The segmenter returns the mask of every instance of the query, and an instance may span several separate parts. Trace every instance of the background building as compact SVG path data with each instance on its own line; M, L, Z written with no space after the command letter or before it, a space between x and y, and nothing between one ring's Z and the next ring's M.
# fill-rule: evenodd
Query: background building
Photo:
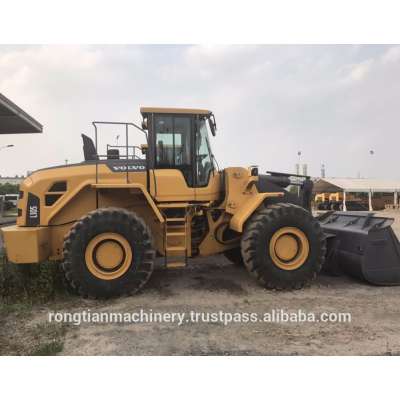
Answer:
M338 193L338 196L343 205L343 210L346 210L346 201L358 199L362 202L364 198L367 205L367 209L372 210L378 208L384 208L388 204L398 207L398 195L400 191L400 180L382 179L352 178L320 178L315 181L313 189L314 195L323 194L323 193L330 194Z
M0 93L0 135L26 134L27 133L41 133L44 127L37 121L23 110L10 100ZM14 177L3 177L0 175L0 185L4 185L8 184L13 185L19 185L24 178L16 176ZM2 217L5 206L4 197L0 195L0 223L3 221ZM2 139L0 142L0 150L10 147L14 147L11 143L3 143ZM4 190L9 191L10 187L4 187ZM0 173L2 165L0 163ZM0 159L1 161L1 154Z
M34 133L41 133L43 128L41 124L10 100L0 93L0 134L11 134Z

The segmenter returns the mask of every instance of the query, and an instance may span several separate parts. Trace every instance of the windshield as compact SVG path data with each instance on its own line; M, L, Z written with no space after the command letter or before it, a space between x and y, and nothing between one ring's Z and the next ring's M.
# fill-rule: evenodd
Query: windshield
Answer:
M212 156L211 147L209 141L208 131L206 122L203 118L199 123L199 128L196 133L196 170L197 186L205 186L208 184L209 178L211 172L214 168Z

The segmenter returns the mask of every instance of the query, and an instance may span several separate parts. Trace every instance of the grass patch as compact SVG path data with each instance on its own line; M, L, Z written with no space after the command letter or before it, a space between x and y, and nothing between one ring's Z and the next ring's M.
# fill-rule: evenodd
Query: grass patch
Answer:
M35 356L51 356L56 355L62 351L64 346L64 339L67 327L65 324L56 324L44 323L42 324L38 324L32 329L32 333L34 341L33 349L30 353L30 355Z
M65 335L68 327L67 324L51 324L47 322L37 324L33 327L28 324L22 319L14 319L13 323L8 322L5 326L5 332L0 332L0 356L9 355L51 356L62 352L64 345Z
M31 327L30 321L35 305L40 305L59 300L63 300L71 296L64 282L64 276L58 263L52 262L45 262L40 264L18 265L7 263L1 253L2 249L0 249L0 355L21 355L46 356L55 355L63 351L65 333L68 325L49 323L41 323Z
M10 314L14 314L17 316L23 316L27 315L31 311L32 305L28 303L13 303L9 304L5 303L0 303L0 315L3 316L7 316Z
M64 282L63 274L58 263L52 262L48 262L37 264L17 265L0 261L0 313L20 312L26 311L34 304L43 304L53 300L58 296L64 296L68 294Z
M36 356L52 356L56 355L62 351L63 349L63 342L61 342L55 341L57 342L46 343L44 344L29 355Z

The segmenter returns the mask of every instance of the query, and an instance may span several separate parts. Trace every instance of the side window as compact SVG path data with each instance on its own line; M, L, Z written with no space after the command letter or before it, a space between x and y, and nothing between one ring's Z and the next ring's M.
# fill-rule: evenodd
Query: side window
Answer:
M176 117L159 115L154 118L155 124L156 156L156 168L172 168L181 170L187 182L191 187L192 183L192 175L193 177L191 162L191 117Z
M183 166L190 166L191 164L190 138L191 134L191 122L190 118L184 117L174 117L173 120L174 132L175 144L174 142L175 148L174 161L176 166L182 165Z
M174 137L173 130L172 117L156 117L155 120L156 144L156 158L157 166L162 167L167 167L173 165L173 149Z
M205 120L201 120L199 127L196 134L196 172L197 186L206 186L208 183L210 174L213 169L213 162L211 152L211 148L209 142L207 127Z

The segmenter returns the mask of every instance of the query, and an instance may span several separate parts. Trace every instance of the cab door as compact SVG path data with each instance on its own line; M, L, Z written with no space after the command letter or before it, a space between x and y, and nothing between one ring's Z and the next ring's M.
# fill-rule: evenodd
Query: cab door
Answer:
M194 122L192 116L176 115L156 114L153 118L154 146L155 150L154 159L154 196L157 201L191 201L195 200L195 191L193 185L194 178L192 158L192 153L193 145L192 141Z

